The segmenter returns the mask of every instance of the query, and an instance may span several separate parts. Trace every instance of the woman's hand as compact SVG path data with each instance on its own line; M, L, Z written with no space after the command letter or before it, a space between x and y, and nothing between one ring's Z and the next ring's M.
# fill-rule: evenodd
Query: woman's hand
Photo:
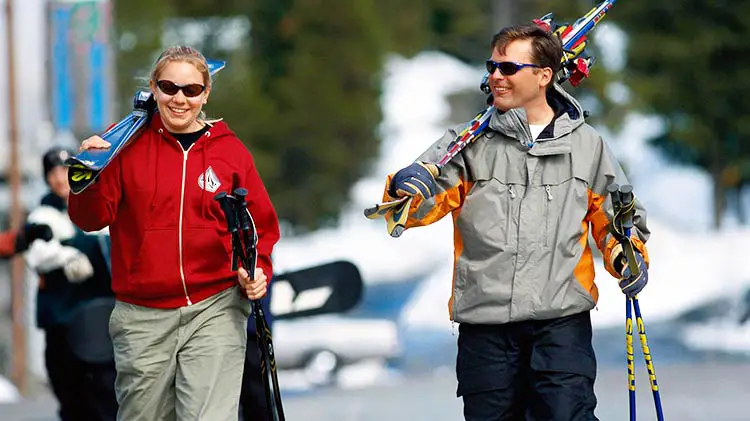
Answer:
M100 136L95 135L86 139L82 142L80 146L79 151L83 151L89 149L105 149L110 148L111 144L100 137Z
M262 268L256 268L255 270L254 279L250 279L248 272L244 268L240 267L238 270L238 282L240 286L246 293L249 298L254 300L259 299L266 295L267 291L267 278Z

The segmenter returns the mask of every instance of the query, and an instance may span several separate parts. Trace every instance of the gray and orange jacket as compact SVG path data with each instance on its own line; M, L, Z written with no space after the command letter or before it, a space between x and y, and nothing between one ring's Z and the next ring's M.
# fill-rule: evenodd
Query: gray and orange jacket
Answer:
M595 307L599 292L594 281L594 258L588 241L590 232L605 257L605 267L614 276L619 276L611 265L610 255L617 242L608 229L614 212L605 188L611 183L628 184L620 166L597 131L585 123L580 105L557 84L547 96L556 113L556 118L536 141L532 141L524 110L516 109L503 113L496 111L486 132L445 166L437 179L438 189L434 198L424 201L417 197L412 203L406 228L429 225L451 212L454 225L454 260L453 289L449 305L451 319L459 323L498 324L516 321L550 319L588 311ZM644 208L636 202L635 226L631 233L634 244L649 262L645 244L649 235ZM462 126L449 131L417 159L424 162L437 162ZM384 198L392 201L386 184Z

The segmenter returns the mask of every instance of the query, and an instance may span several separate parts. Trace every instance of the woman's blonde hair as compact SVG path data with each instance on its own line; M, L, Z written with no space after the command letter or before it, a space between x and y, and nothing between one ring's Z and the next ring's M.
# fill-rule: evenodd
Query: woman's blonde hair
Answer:
M194 65L198 71L202 74L204 85L207 89L211 87L211 78L207 62L204 56L197 50L191 47L185 46L175 46L165 49L156 61L152 69L150 79L156 84L161 73L167 65L173 62L185 62Z

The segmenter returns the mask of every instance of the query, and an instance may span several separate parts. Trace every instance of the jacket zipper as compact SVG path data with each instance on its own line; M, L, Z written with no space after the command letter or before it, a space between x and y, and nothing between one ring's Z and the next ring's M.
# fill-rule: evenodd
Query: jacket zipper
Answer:
M183 224L184 206L185 192L186 170L188 156L188 152L192 148L192 144L187 151L183 150L182 178L181 185L181 189L180 206L178 228L179 263L180 267L180 274L182 285L186 300L188 306L192 305L187 289L183 263Z
M545 202L545 224L544 247L548 246L548 240L550 233L550 222L549 224L550 216L550 210L551 202L553 198L551 192L551 188L549 184L544 186L546 193L547 199Z
M506 244L510 244L511 232L512 210L513 210L512 201L516 196L514 189L512 184L508 186L508 191L510 198L507 202L506 233Z

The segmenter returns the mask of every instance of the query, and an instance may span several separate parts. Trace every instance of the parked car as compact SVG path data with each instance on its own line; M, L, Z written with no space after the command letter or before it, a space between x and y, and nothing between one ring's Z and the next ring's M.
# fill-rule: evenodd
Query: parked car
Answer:
M369 359L389 360L398 357L401 352L397 324L393 321L382 319L362 319L333 315L323 315L297 319L276 321L273 327L274 349L278 369L302 369L308 381L316 385L330 384L335 378L336 373L345 365Z

